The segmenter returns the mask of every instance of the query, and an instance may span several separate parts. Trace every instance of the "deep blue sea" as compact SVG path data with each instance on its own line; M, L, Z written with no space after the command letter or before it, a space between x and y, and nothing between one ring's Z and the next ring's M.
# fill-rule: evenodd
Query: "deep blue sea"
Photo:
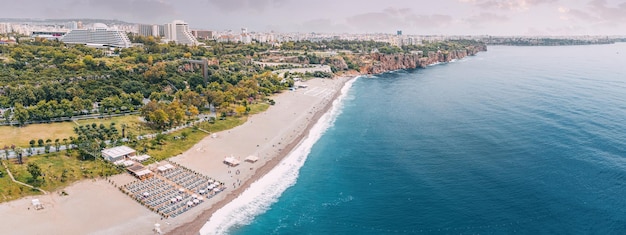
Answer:
M331 117L318 140L307 150L301 164L293 164L292 172L267 189L280 188L274 196L270 193L264 205L240 209L238 213L250 212L247 217L229 225L226 231L233 234L550 234L626 234L626 43L610 45L551 47L519 47L489 46L489 51L454 62L410 71L400 71L369 77L359 77L353 84ZM286 185L277 187L284 180Z

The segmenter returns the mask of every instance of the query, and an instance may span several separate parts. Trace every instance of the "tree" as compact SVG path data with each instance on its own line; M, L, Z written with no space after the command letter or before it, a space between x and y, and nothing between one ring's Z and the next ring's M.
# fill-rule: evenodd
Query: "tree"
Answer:
M246 107L240 105L236 107L235 111L236 111L238 115L243 115L246 111Z
M33 139L32 138L29 142L31 148L34 148L36 141Z
M27 168L27 170L31 175L35 181L36 181L38 177L42 175L42 173L40 167L34 163L28 163Z
M42 147L44 144L44 140L42 139L38 139L37 142L39 147Z
M14 115L14 120L16 120L18 121L18 125L24 125L26 121L27 121L30 119L30 115L28 110L20 103L16 103L14 107L14 111L13 117Z
M125 138L126 137L125 133L126 127L127 129L127 124L123 123L121 126L122 130L122 138Z

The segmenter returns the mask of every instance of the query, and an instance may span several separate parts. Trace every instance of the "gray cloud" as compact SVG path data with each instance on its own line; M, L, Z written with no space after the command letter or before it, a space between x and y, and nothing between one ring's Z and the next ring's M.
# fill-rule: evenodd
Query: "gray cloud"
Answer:
M626 3L621 3L614 6L609 5L606 0L592 0L587 4L586 8L580 9L571 9L563 7L559 7L559 11L563 20L575 20L580 23L591 26L593 28L614 28L622 25L626 25Z
M283 5L289 1L287 0L208 0L209 3L219 8L219 9L232 12L232 11L243 10L251 10L262 11L270 7L278 7Z
M429 28L440 27L448 25L452 22L452 17L448 15L432 14L434 15L420 15L413 13L411 9L407 8L387 8L380 12L372 12L359 14L346 18L347 25L358 31L369 30L379 32L391 32L397 29L407 29L420 30L417 28Z
M97 11L98 9L103 10L110 10L116 13L120 17L136 20L143 21L157 19L163 17L174 17L178 15L175 7L171 4L162 0L108 0L104 1L100 0L88 0L87 5Z
M510 20L510 18L506 16L490 13L483 12L483 13L476 15L474 15L470 17L465 19L465 21L471 24L476 25L480 25L488 23L502 23L506 22Z
M459 0L462 2L470 3L480 8L485 9L493 8L497 9L520 10L527 10L532 7L538 5L557 2L559 0Z
M605 22L609 22L613 23L622 24L626 19L626 2L623 2L614 7L609 7L606 0L592 0L589 4L591 12L595 13L595 15Z
M321 32L348 32L352 30L346 25L342 23L338 23L337 21L329 19L315 19L313 20L307 21L303 23L296 26L297 28L293 31L300 31Z

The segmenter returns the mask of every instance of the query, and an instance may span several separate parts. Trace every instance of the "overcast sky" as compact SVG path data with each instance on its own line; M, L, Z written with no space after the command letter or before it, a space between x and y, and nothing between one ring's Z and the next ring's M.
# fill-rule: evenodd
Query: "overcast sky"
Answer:
M0 0L0 18L90 18L113 19L139 23L162 24L177 19L187 21L191 28L217 30L247 28L251 31L310 32L331 32L370 33L374 32L393 33L397 30L403 30L405 34L490 35L626 35L626 0L22 0L18 1Z

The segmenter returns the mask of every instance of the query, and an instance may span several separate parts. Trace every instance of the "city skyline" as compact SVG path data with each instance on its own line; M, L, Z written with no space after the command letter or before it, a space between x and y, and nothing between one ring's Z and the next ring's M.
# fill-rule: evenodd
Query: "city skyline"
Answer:
M91 18L114 19L135 23L162 24L177 19L185 20L193 28L219 30L236 29L244 26L256 31L346 33L393 33L401 29L405 34L472 35L520 35L524 36L561 35L626 35L626 3L610 0L463 0L421 1L398 0L394 1L349 1L333 2L328 0L310 1L284 0L183 0L179 1L167 0L114 0L105 2L90 0L62 0L53 2L38 0L27 0L17 4L5 5L0 11L0 15L7 18L40 18L44 19L71 18Z

